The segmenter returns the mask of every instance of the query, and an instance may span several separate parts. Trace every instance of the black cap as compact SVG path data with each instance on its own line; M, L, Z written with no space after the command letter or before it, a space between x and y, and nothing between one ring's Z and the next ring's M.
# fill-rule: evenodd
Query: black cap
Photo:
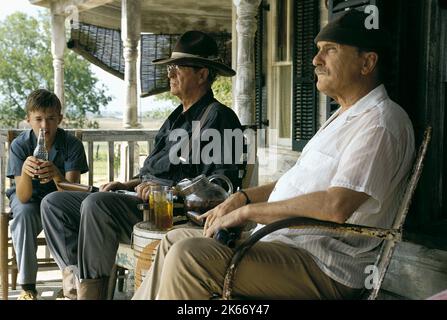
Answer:
M370 15L357 10L350 10L327 24L319 33L314 40L315 44L320 41L328 41L374 51L380 51L387 49L391 46L390 35L380 24L378 29L368 28L364 25Z

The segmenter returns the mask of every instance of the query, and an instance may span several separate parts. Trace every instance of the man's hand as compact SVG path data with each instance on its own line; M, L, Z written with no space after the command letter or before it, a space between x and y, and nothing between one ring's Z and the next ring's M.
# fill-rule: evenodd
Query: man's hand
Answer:
M106 191L123 190L128 190L128 187L124 184L118 181L114 181L107 183L100 186L99 191Z
M158 185L157 184L151 181L147 181L139 184L135 187L135 191L137 192L138 197L139 197L144 201L148 201L149 198L150 188L152 186Z
M220 229L233 227L240 226L244 224L248 221L247 216L247 206L243 206L226 214L222 216L219 216L213 219L209 224L207 219L204 230L204 236L209 237L213 237L216 232Z
M235 193L228 198L222 203L205 213L198 217L198 219L206 219L203 234L211 237L216 229L215 225L216 226L223 222L221 220L215 221L225 216L244 206L246 201L245 197L240 193ZM208 231L211 227L213 225L212 231ZM228 222L229 224L231 220L223 220ZM230 226L234 226L233 224Z

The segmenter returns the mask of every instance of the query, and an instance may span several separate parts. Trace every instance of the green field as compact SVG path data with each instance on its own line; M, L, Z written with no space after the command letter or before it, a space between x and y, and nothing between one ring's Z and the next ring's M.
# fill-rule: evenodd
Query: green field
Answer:
M107 182L108 182L108 168L107 159L108 147L107 142L95 142L93 146L93 170L94 176L93 183L95 186L99 186ZM114 147L114 180L120 181L120 165L121 159L120 154L120 150L121 142L115 142ZM148 154L148 150L147 143L142 142L136 146L137 152L139 156L139 164L142 165L142 163ZM88 184L88 177L87 173L81 176L81 183ZM87 145L88 144L84 143L85 150L87 150Z

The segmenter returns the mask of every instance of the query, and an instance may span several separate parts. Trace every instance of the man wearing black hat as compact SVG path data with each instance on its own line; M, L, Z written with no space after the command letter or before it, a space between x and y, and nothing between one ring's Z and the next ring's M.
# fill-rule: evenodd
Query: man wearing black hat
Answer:
M224 275L233 251L211 237L220 229L238 226L250 221L258 223L255 231L270 223L290 217L299 216L341 223L347 223L387 228L392 224L403 188L413 160L414 141L412 124L404 110L389 98L382 82L378 65L383 57L382 53L386 46L386 34L383 30L368 29L365 25L366 15L357 11L349 11L322 29L315 40L319 51L312 61L318 78L317 89L334 98L341 106L308 143L295 165L276 182L268 185L247 189L233 195L222 204L201 216L206 220L204 234L194 230L175 230L169 233L161 243L153 267L135 295L135 299L209 299L213 294L221 295ZM237 271L237 281L233 289L233 295L261 299L339 299L356 298L367 283L369 266L374 265L380 241L359 236L347 235L316 229L281 229L266 236L249 250Z
M140 177L147 176L151 181L143 183L138 179L122 184L118 182L112 182L102 187L102 191L121 189L136 190L142 199L146 199L149 186L154 183L166 185L172 185L186 177L194 177L200 174L209 175L215 173L223 174L230 178L235 188L239 186L241 182L238 173L238 167L232 164L214 163L208 164L185 161L185 157L180 157L178 163L173 163L170 158L169 151L175 150L181 146L176 140L171 140L169 136L172 131L178 129L184 129L191 137L194 121L200 121L200 130L217 129L223 138L225 129L240 129L241 125L234 111L220 103L214 98L211 87L217 75L228 77L234 76L236 72L222 62L218 54L218 48L215 40L205 33L198 31L187 31L180 37L170 57L153 60L152 64L166 65L170 84L170 92L179 98L182 104L175 109L164 123L156 137L154 149L145 161L144 165L140 172ZM193 152L199 151L190 146L189 150ZM224 156L225 150L222 150L222 156Z
M172 185L185 178L193 178L201 174L209 175L219 173L227 176L235 188L240 185L239 168L235 161L228 163L225 152L234 152L235 145L229 148L222 137L223 144L220 161L203 161L200 150L193 147L185 148L186 154L177 155L177 150L181 151L183 138L180 142L170 136L171 132L181 132L189 138L198 130L203 133L208 129L216 130L223 138L225 129L240 129L241 125L234 111L215 100L210 86L217 75L234 76L236 72L223 63L219 57L217 43L208 35L199 31L188 31L180 37L170 57L153 61L154 64L166 64L170 83L171 93L179 98L182 104L175 109L164 123L156 136L154 149L145 161L138 177L128 182L111 182L100 187L100 191L124 190L137 191L137 196L116 193L102 192L90 194L83 192L65 192L53 193L44 198L41 205L43 224L49 248L63 274L63 296L73 299L105 299L107 294L108 279L114 263L119 242L130 242L133 226L142 219L142 214L137 205L148 199L149 186L153 184ZM199 152L198 160L195 164L193 152ZM204 146L204 142L199 142L200 146Z

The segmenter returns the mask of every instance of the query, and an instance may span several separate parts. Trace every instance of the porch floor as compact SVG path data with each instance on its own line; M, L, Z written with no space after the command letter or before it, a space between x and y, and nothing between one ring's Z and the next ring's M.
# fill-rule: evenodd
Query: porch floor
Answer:
M37 277L37 283L36 285L38 293L38 300L56 300L56 297L59 290L62 289L62 285L61 272L58 270L39 270ZM125 293L127 291L119 292L116 287L114 296L114 300L131 300L131 293ZM18 284L16 290L9 289L8 294L8 300L16 300L20 294L22 288Z

